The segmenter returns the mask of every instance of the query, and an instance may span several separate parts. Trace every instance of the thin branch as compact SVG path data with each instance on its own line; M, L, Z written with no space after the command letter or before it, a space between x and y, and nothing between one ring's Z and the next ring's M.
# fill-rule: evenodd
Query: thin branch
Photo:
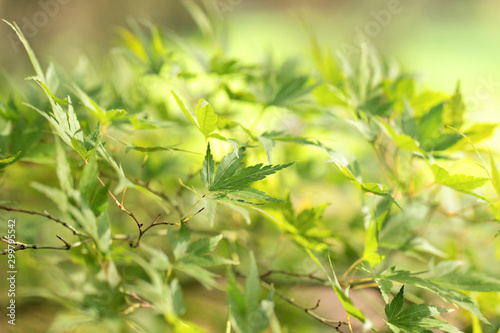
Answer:
M323 283L327 282L327 280L314 276L313 273L307 274L302 274L294 273L282 270L270 270L260 276L261 279L263 279L270 276L271 275L276 274L280 274L294 277L299 278L303 278L317 281Z
M163 225L173 225L171 226L177 225L176 223L168 222L165 221L161 222L157 222L158 220L161 216L161 214L159 214L156 218L147 228L143 229L143 224L141 224L134 218L134 220L136 220L139 232L139 235L135 243L131 240L129 245L133 248L137 248L140 244L140 242L143 236L147 231L156 226Z
M333 328L338 332L343 332L339 329L343 325L349 325L346 322L338 320L333 320L325 318L312 311L315 310L319 307L320 301L319 299L314 307L305 307L299 304L292 298L290 298L275 290L274 291L275 295L276 295L291 305L303 311L310 316L323 324ZM270 289L272 287L268 283L261 281L261 282L266 288Z
M130 302L127 298L126 301L131 305L124 312L124 314L129 314L133 312L135 310L139 308L148 308L155 309L155 307L151 304L140 297L136 294L132 292L126 292L125 295L138 302L136 303Z
M139 180L134 179L130 176L129 175L125 175L126 178L136 185L138 185L146 189L153 194L159 197L169 204L171 207L177 210L178 206L172 199L163 193L152 189L149 185L149 184L139 179ZM108 174L104 172L99 172L102 176L113 180L118 181L118 177ZM182 213L178 211L179 215L180 214Z
M352 271L361 263L365 260L364 259L362 256L361 258L357 259L344 273L341 277L340 281L339 281L342 286L343 284L343 283L347 278Z
M204 208L202 208L187 218L186 219L182 218L177 222L174 223L165 221L161 222L157 222L161 216L161 214L159 214L156 218L147 228L143 228L143 224L139 223L133 214L131 216L133 217L137 224L139 231L139 235L135 243L131 240L129 245L133 248L135 248L139 247L141 239L146 232L154 227L162 225L180 226L182 222L186 222L204 210ZM121 238L124 239L126 238Z
M88 238L89 236L77 230L72 226L66 222L52 216L46 211L45 210L41 212L33 211L32 211L10 207L4 205L0 205L0 209L2 210L11 211L28 214L42 216L46 218L56 222L62 225L66 228L70 230L74 235L80 236Z
M306 307L299 304L292 298L286 296L278 291L274 289L272 285L266 282L261 280L260 283L266 288L270 290L273 289L274 294L282 299L291 305L295 306L295 307L300 309L312 317L316 320L330 327L334 328L338 332L342 332L339 328L343 325L348 325L348 323L343 321L337 320L333 320L326 318L320 316L313 311L319 307L320 301L319 299L315 305L311 307ZM244 274L238 271L234 271L236 275L245 278L247 277Z
M80 246L84 243L89 241L91 239L89 238L72 244L66 241L65 239L58 235L55 235L65 244L64 246L46 245L28 244L16 241L11 240L5 236L0 237L0 241L4 242L10 245L15 245L16 247L12 249L6 249L1 252L1 255L5 255L12 251L19 251L29 249L40 250L44 249L57 250L68 250Z

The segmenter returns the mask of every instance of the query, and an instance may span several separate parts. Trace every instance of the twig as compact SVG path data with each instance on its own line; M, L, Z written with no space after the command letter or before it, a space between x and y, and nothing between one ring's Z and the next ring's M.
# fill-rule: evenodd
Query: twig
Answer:
M126 175L124 176L133 183L137 185L141 186L146 189L153 194L159 197L169 204L171 207L177 210L179 214L180 217L182 212L178 211L178 205L169 197L163 193L152 189L149 185L149 184L141 180L136 180L131 177L132 176ZM113 180L118 181L118 177L108 174L104 172L99 172L102 176Z
M361 258L357 259L344 273L341 277L340 281L339 281L342 286L343 284L343 283L347 278L352 271L361 263L365 260L364 259L362 256Z
M11 251L19 251L29 249L39 250L43 249L60 250L68 250L80 246L84 243L89 241L91 239L89 238L72 244L66 241L65 239L58 235L55 235L65 244L64 246L46 245L28 244L16 241L11 240L5 236L0 237L0 241L7 243L10 245L15 245L16 247L12 249L7 249L3 250L1 254L4 255L8 254Z
M295 307L300 309L310 316L323 324L333 328L338 332L343 332L339 329L343 325L348 325L348 323L338 320L333 320L322 317L316 314L313 310L315 310L319 307L320 301L319 299L314 307L305 307L297 303L294 299L290 298L275 290L274 291L275 295L276 295L291 305ZM272 287L268 283L261 281L261 282L266 288L270 289Z
M202 208L187 218L186 219L182 218L177 222L174 223L165 221L161 222L157 222L161 216L161 214L159 214L156 218L147 228L143 228L143 224L139 223L133 214L130 215L133 217L137 224L139 231L139 235L135 243L131 240L129 245L133 248L137 248L140 244L140 242L143 236L146 232L154 227L162 225L180 226L182 222L186 222L204 210L204 208Z
M45 210L41 212L25 210L23 209L19 209L2 205L0 205L0 209L8 211L12 211L17 212L28 214L41 216L45 217L62 225L66 228L70 230L74 235L80 236L88 238L89 236L77 230L72 226L66 222L52 216L46 211Z
M261 275L260 276L261 279L271 276L269 275L278 274L286 275L298 278L304 278L314 280L323 283L327 282L327 280L314 276L313 273L307 274L302 274L294 273L282 270L270 270L265 273Z
M137 248L140 244L142 237L147 231L156 226L163 225L176 225L176 223L168 222L165 221L161 222L157 222L158 220L161 216L161 214L159 214L156 218L147 228L143 229L143 224L140 224L135 218L136 217L132 215L137 223L137 224L139 231L139 235L135 243L131 240L129 245L133 248Z
M338 332L342 332L339 328L343 325L347 325L349 323L338 320L333 320L322 317L316 314L313 310L315 310L319 307L320 301L319 299L315 306L309 307L305 307L299 304L293 299L286 296L281 293L273 288L270 284L266 282L261 280L260 283L269 290L273 289L274 294L282 299L288 303L300 309L318 321L330 327L334 328ZM246 277L244 274L238 271L235 271L235 274L241 277ZM262 274L264 275L268 273Z
M126 298L127 302L131 305L124 312L126 315L131 313L138 308L148 308L155 309L155 307L151 304L140 297L136 294L132 292L126 292L125 295L129 297L138 302L139 303L134 303L127 300Z

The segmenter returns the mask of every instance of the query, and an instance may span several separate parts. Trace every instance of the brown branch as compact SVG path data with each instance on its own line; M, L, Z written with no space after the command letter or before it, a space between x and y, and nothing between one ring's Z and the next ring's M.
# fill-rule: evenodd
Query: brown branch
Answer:
M165 221L161 222L157 222L161 216L161 214L159 214L156 218L147 228L143 228L143 224L139 223L133 214L131 214L137 224L139 232L139 235L136 242L130 241L130 247L135 248L139 247L140 243L141 240L144 234L149 230L157 226L163 225L180 226L182 222L186 222L204 210L204 208L202 208L187 218L186 219L182 218L177 222L174 223Z
M146 189L153 194L159 197L165 201L181 215L181 213L178 208L179 208L179 205L175 203L172 199L165 194L161 192L152 189L149 185L149 184L139 179L137 180L130 176L125 174L125 177L130 181L136 185L138 185ZM118 177L109 174L104 172L99 172L102 176L113 180L118 181Z
M327 326L334 328L338 332L342 332L339 328L343 325L348 325L348 323L343 321L337 320L333 320L325 318L312 311L315 310L319 307L320 301L319 299L314 307L305 307L299 304L292 298L290 298L275 290L274 289L274 293L279 297L291 305L303 311L310 316L316 320ZM271 286L265 282L261 281L261 282L266 288L271 289Z
M131 302L126 299L127 301L130 305L124 312L124 314L129 314L138 308L148 308L155 309L155 306L154 306L140 297L136 294L132 292L126 292L125 295L138 302L136 303Z
M139 232L139 235L135 243L131 240L130 243L130 247L135 248L137 248L140 244L140 242L143 236L147 231L156 226L163 225L170 225L174 226L179 224L175 223L169 222L164 221L162 222L157 222L161 215L160 213L156 218L147 228L143 229L143 224L140 224L135 218L132 213L132 215L137 223L138 228Z
M33 211L32 211L10 207L4 205L0 205L0 209L3 210L16 212L34 215L42 216L46 218L56 222L62 225L66 228L70 230L74 235L80 236L88 238L89 236L77 230L72 226L66 222L52 216L46 211L45 210L41 212Z
M348 323L343 321L337 320L333 320L326 318L320 316L314 312L319 306L321 300L318 300L315 306L310 307L306 307L299 304L292 298L288 297L276 290L274 288L271 284L261 280L260 283L265 287L270 290L272 289L275 295L276 295L291 305L296 307L303 311L310 316L316 320L327 326L334 328L338 332L342 332L339 328L343 325L348 325ZM246 278L244 274L238 271L235 271L235 275ZM262 274L264 275L268 273Z
M16 241L11 240L5 236L0 237L0 241L4 242L10 245L15 245L16 247L12 249L6 249L1 252L1 255L6 255L11 251L15 251L13 252L29 249L40 250L44 249L59 250L68 250L72 248L80 246L84 243L89 241L91 239L89 238L72 244L66 241L65 239L58 235L55 235L65 244L64 246L46 245L28 244Z

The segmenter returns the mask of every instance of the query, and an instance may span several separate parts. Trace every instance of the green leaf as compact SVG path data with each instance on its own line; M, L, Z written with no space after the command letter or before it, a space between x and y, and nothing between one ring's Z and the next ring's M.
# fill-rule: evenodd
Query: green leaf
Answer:
M468 137L470 141L474 143L478 143L484 140L491 138L494 134L499 125L500 124L488 122L486 123L477 123L471 126L464 130L464 134Z
M261 143L265 150L268 158L268 161L271 165L272 157L272 151L275 145L273 140L264 136L260 136L259 138L259 142Z
M383 298L386 303L389 303L389 297L388 297L393 287L393 283L392 282L388 280L375 278L375 282L377 283L380 290L382 294Z
M364 192L372 193L381 196L388 198L395 204L400 208L399 204L395 201L391 194L386 190L386 186L381 184L373 183L364 183L360 177L356 177L353 172L348 162L344 157L339 154L328 149L324 149L331 159L326 162L334 163L337 167L344 175L347 178L358 188Z
M208 144L205 159L200 174L201 179L209 191L216 193L216 199L231 198L228 196L236 196L245 199L254 199L278 202L279 200L273 198L262 192L247 186L247 184L263 179L272 174L293 164L293 163L282 165L268 165L258 164L247 168L243 168L244 149L240 148L237 153L234 151L223 157L215 171L215 163L210 148L210 144ZM245 202L251 204L251 202Z
M357 319L363 323L365 323L366 319L364 314L361 310L354 306L352 301L346 294L342 289L339 283L332 265L330 260L330 264L333 276L333 280L323 266L313 253L308 249L305 250L313 260L321 269L327 277L332 287L340 301L347 313L349 315Z
M209 190L211 188L214 181L215 163L212 156L210 147L210 143L208 143L207 148L205 159L203 163L203 166L200 172L200 176L202 181Z
M244 186L234 191L228 191L226 194L227 197L231 198L231 196L235 196L244 199L250 199L263 200L271 202L283 202L283 200L280 200L270 196L263 192L253 188L246 186Z
M488 182L489 178L469 176L461 174L456 174L450 175L450 173L436 164L432 164L431 169L434 175L436 183L447 186L459 191L468 192L473 190L484 185Z
M44 73L36 57L27 40L19 27L15 22L11 23L5 20L2 20L6 23L13 29L23 44L26 50L37 75L41 78L43 82L46 82Z
M387 198L383 198L378 203L375 209L373 209L371 213L368 217L369 221L366 232L365 241L365 246L363 254L363 258L373 267L377 265L381 262L383 258L376 252L379 245L378 241L379 235L379 231L382 227L383 223L386 219L388 215L390 210L391 200Z
M218 275L202 267L209 267L221 265L226 265L237 264L234 261L214 256L210 254L216 247L222 238L222 235L209 238L205 238L194 241L191 241L191 233L183 221L179 231L175 237L171 228L169 232L169 239L175 259L173 266L174 269L182 272L192 277L198 281L208 289L210 289L218 285L215 279Z
M443 321L427 317L439 316L441 313L450 312L450 310L439 308L433 305L421 304L415 304L403 309L404 301L404 284L398 294L393 299L390 304L386 305L385 310L388 325L395 333L400 331L407 332L423 333L428 332L428 329L440 329L452 333L459 333L461 331Z
M80 100L83 105L92 115L95 118L101 123L105 125L109 125L115 120L124 118L126 114L126 110L111 110L107 111L102 108L93 100L80 88L75 84L73 84L73 90L75 94Z
M267 297L259 302L261 294L260 280L254 255L251 251L250 256L250 269L245 282L245 292L243 293L238 286L233 274L231 270L228 270L228 278L227 299L231 322L235 331L239 333L260 333L269 327L271 319L274 314L274 295L272 287Z
M171 92L178 106L191 123L195 125L195 126L199 126L198 125L191 114L190 113L187 109L182 101L178 96L172 89Z
M56 155L57 167L56 171L61 188L65 193L70 194L74 187L73 178L71 174L71 170L68 162L66 156L64 149L61 145L60 141L56 138Z
M385 279L393 282L405 284L428 290L438 295L445 300L453 304L456 304L469 311L485 323L489 323L485 317L483 316L478 308L470 298L470 297L460 292L453 288L451 288L437 284L427 279L416 276L418 274L402 270L397 270L393 267L374 277L381 280Z
M424 155L424 150L420 149L416 141L411 137L405 134L398 134L394 128L392 127L381 118L377 117L376 119L380 126L388 135L393 141L399 149L411 151L417 153Z
M246 305L247 309L255 309L258 307L258 303L261 294L260 289L260 280L258 272L257 267L256 261L253 253L251 251L250 256L250 269L245 283Z
M217 129L218 118L214 111L213 107L209 103L202 99L201 98L196 107L195 113L199 128L206 138L213 132Z
M404 285L403 285L398 293L393 299L390 304L386 305L385 309L385 313L389 321L395 319L402 309L404 304Z
M493 155L490 151L489 156L490 156L491 174L491 181L494 188L499 198L500 198L500 173L497 167L493 157Z
M239 148L238 153L234 151L224 156L218 166L214 176L213 181L214 186L223 180L235 174L235 172L242 168L244 164L242 160L243 160L245 154L243 149ZM209 189L213 186L207 186Z
M441 286L452 289L482 292L500 292L500 280L482 273L470 271L466 271L459 268L462 264L461 262L453 261L444 261L433 267L432 266L427 278L428 280Z
M0 159L0 164L8 164L12 162L17 159L17 158L21 153L21 151L19 151L19 152L12 156Z
M112 236L110 224L108 215L105 213L102 214L97 222L98 236L96 243L99 249L103 253L107 253L111 250Z
M71 144L74 150L79 154L82 159L86 160L87 158L87 154L88 152L80 141L75 138L72 138L71 140Z
M259 164L244 168L239 170L229 177L225 177L220 179L217 183L211 184L213 185L208 189L212 191L231 190L237 190L243 186L253 182L261 180L272 174L276 173L278 171L291 166L294 162L280 165L267 165Z
M442 123L442 116L444 105L443 103L437 105L432 108L422 117L418 126L418 138L421 143L425 145L428 140L431 140L439 134L443 126Z
M455 92L446 105L443 111L443 116L442 114L443 121L443 125L453 127L459 129L462 125L464 121L464 113L466 108L463 96L461 92L460 85L460 81L458 81L456 87Z
M92 157L88 159L88 164L84 166L83 171L80 178L79 185L79 190L81 194L82 198L91 209L97 217L98 216L107 209L108 193L108 186L102 186L98 179L99 174L98 171L98 166L96 158Z

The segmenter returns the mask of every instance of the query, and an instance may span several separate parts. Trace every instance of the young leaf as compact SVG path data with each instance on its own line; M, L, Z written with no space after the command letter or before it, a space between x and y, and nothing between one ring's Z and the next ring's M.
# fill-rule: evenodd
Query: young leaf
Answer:
M213 191L236 190L250 183L261 180L272 174L276 173L278 171L290 166L295 163L293 162L285 164L279 165L268 165L258 164L248 167L239 170L232 175L228 177L221 177L217 183L213 183L209 190Z
M228 278L227 299L231 323L236 332L241 333L259 333L268 328L272 317L274 314L274 294L272 288L267 297L259 302L261 294L260 280L254 255L250 252L250 270L245 282L245 292L243 293L238 286L233 274L231 270L228 270Z
M200 176L202 181L209 190L212 186L214 179L215 163L212 156L210 146L210 142L207 146L207 149L205 159L203 163L203 166L200 172Z
M365 246L363 254L363 257L372 267L379 264L383 258L376 252L379 246L378 241L379 235L379 231L388 215L390 210L391 200L387 198L383 198L377 205L375 209L371 213L368 217L369 221L368 226L366 231L365 242Z
M428 290L438 295L445 300L453 304L456 304L471 312L485 323L489 323L487 319L483 316L478 308L471 299L470 297L458 291L454 288L450 288L446 286L435 283L427 279L416 276L417 274L408 271L398 270L393 267L374 277L380 280L388 280L394 282L410 285Z
M244 156L244 150L240 148L238 152L234 151L223 157L216 170L213 181L214 184L218 184L221 180L231 176L238 170L242 168L244 164L242 160L243 160ZM206 186L210 189L212 186Z
M404 296L404 284L398 294L393 299L390 304L386 305L385 310L388 325L392 331L398 333L401 329L403 332L414 333L423 333L428 332L429 329L440 329L446 332L453 333L461 333L456 327L450 325L443 321L428 317L440 315L441 313L450 312L449 310L436 307L432 305L422 304L409 306L403 310Z
M385 313L387 317L388 321L395 319L402 309L404 304L404 285L403 285L398 293L393 299L390 304L386 305L385 309Z
M493 155L490 151L489 157L490 155L491 173L491 181L494 188L499 198L500 198L500 172L499 172L494 159L493 156Z
M431 169L434 175L436 183L447 186L459 191L468 192L473 190L484 185L488 182L489 178L469 176L461 174L456 174L450 175L450 173L436 164L432 164Z
M214 192L218 201L232 195L245 199L259 199L269 201L279 201L262 192L247 186L250 183L261 180L270 175L293 164L292 163L281 165L268 165L258 164L247 168L243 168L244 149L240 148L238 154L234 151L223 157L216 170L214 161L211 153L210 144L208 144L205 159L200 174L201 179L210 192ZM244 202L250 205L251 202Z
M209 103L202 99L201 98L196 107L195 113L198 124L199 130L203 133L206 138L213 132L217 129L218 118L214 111L213 107Z
M6 23L13 29L23 44L27 52L31 62L34 68L36 73L42 80L44 82L46 81L44 73L36 57L27 40L19 27L15 22L11 23L5 20L2 20Z
M221 265L227 265L236 264L236 262L210 254L216 247L222 238L222 235L209 238L205 238L195 241L191 241L191 234L185 223L181 223L181 227L176 237L170 229L169 238L175 260L173 267L174 269L182 272L192 277L197 280L208 289L210 289L218 285L215 279L218 276L203 267L209 267Z
M195 126L199 126L198 125L191 114L190 113L185 106L183 102L173 90L171 90L171 92L178 106L191 123L195 125Z
M417 153L424 155L426 153L421 149L420 149L416 141L411 137L405 134L398 134L394 128L392 127L381 118L377 116L376 120L380 126L388 135L393 141L399 149L411 151Z
M458 81L456 87L455 92L446 105L443 111L442 120L443 118L443 125L453 127L459 129L462 125L464 121L465 104L463 96L461 92L460 85L460 81Z

